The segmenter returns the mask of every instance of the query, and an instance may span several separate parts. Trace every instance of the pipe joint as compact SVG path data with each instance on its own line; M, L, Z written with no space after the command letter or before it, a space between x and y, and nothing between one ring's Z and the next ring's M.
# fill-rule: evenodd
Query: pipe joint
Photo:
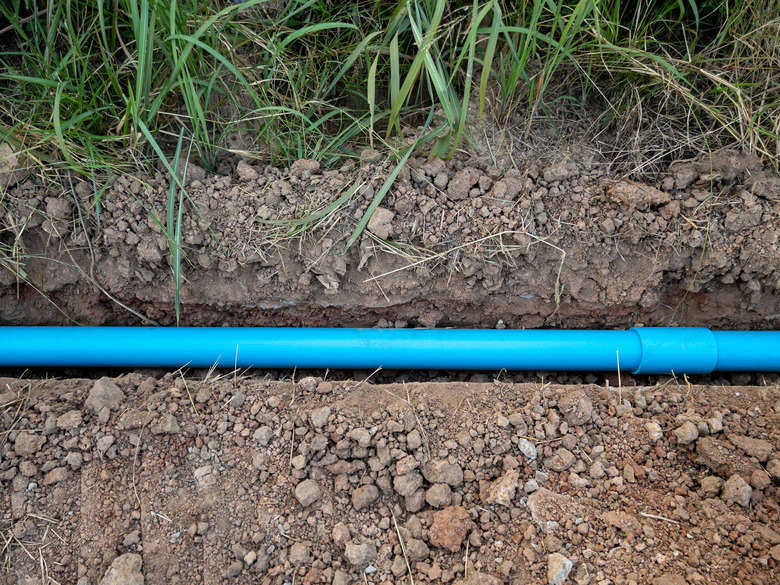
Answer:
M714 371L718 362L718 344L712 331L707 328L671 328L649 327L633 327L629 329L638 336L641 345L640 362L633 374L708 374Z

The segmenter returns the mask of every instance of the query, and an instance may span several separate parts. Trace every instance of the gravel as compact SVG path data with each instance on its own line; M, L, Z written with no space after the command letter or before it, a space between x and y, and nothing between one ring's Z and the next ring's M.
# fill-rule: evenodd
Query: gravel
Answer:
M348 381L331 380L329 393L320 394L321 380L273 383L261 380L187 381L187 389L172 377L129 376L98 385L117 388L126 396L118 409L98 404L105 422L85 403L96 383L56 390L64 381L43 381L35 403L14 423L4 412L6 426L16 425L0 448L0 494L7 494L4 518L20 542L45 542L42 554L61 582L100 582L116 559L127 554L140 556L145 584L191 579L193 568L212 581L292 583L404 582L412 576L418 583L648 583L687 575L689 583L744 581L769 585L780 562L780 538L771 514L777 505L780 434L774 419L780 392L772 387L739 390L739 398L729 388L694 389L688 397L667 389L622 387L622 398L603 387L545 387L484 382L351 387ZM12 546L9 562L33 579L41 567ZM695 427L697 438L684 445L675 431ZM23 382L8 382L12 391L25 392ZM178 433L151 432L171 426L175 419Z

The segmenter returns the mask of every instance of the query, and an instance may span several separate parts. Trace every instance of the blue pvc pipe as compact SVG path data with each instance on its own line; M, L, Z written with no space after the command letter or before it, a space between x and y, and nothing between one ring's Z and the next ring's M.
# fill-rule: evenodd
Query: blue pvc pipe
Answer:
M619 369L639 374L679 373L698 374L716 371L780 371L780 332L714 332L704 328L635 328L623 331L403 329L195 328L52 327L0 327L0 366L11 367L212 367L375 369L547 370L612 371Z

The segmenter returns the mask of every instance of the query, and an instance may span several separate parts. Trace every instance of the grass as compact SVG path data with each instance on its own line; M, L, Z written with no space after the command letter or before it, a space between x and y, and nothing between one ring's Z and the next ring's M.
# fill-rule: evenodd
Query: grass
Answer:
M111 177L161 164L171 176L166 218L156 218L168 241L178 314L182 259L180 226L183 213L197 212L177 174L183 144L189 144L186 158L214 171L224 159L237 154L282 165L306 157L332 167L368 146L382 148L401 165L415 153L451 157L457 148L474 146L487 112L502 126L520 125L523 138L540 124L556 124L554 109L566 102L574 109L600 108L602 128L622 137L608 152L626 171L647 172L662 169L671 160L727 145L749 149L780 170L780 6L774 0L663 0L641 3L613 0L525 0L515 3L496 1L399 0L395 4L364 0L353 3L307 0L274 1L120 0L11 0L0 4L0 142L6 142L50 174L80 173L93 188L92 217L100 229L101 198ZM0 226L0 265L24 280L23 267L6 226ZM351 199L351 188L336 201L286 227L295 232L317 225ZM355 243L395 177L392 173L355 226L347 246Z
M72 0L68 2L13 0L0 6L6 42L0 61L0 78L5 98L0 109L0 139L32 154L34 160L86 174L126 170L157 156L152 139L171 155L184 128L200 164L211 170L231 151L230 136L241 129L259 138L245 154L284 162L307 156L331 165L381 136L384 143L433 106L439 135L425 150L446 157L469 136L468 105L473 100L478 106L478 123L492 97L500 120L506 122L511 112L524 112L528 126L543 118L556 98L579 103L598 97L607 112L605 123L620 123L636 104L672 93L683 113L693 116L702 126L691 131L723 134L723 139L754 150L777 166L780 101L779 6L769 0L732 1L676 0L637 4L611 0L527 0L515 3L489 1L401 0L395 5L366 1L343 5L331 2L250 0L238 3L161 0ZM561 78L566 77L568 93L560 92Z

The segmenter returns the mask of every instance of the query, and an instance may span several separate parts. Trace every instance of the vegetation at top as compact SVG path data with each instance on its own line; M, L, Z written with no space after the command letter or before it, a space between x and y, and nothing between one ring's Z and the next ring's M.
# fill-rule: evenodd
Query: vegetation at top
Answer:
M181 223L184 206L194 206L180 178L192 158L211 171L235 154L282 164L309 157L331 166L371 145L400 161L355 227L347 245L355 243L406 160L416 152L448 158L457 148L472 145L485 118L522 139L538 124L556 125L558 110L600 112L597 123L617 137L608 156L657 169L671 158L705 152L725 145L747 148L780 170L780 3L775 0L414 0L341 2L330 0L5 0L0 5L0 141L25 154L26 161L71 186L74 173L94 189L92 208L99 229L102 194L111 176L162 167L171 175L165 217L149 212L168 238L178 323L182 262ZM14 243L0 242L0 264L25 282L24 255L17 243L25 222L0 228ZM359 188L359 181L324 209L293 222L291 229L312 224L345 203Z
M182 132L205 167L214 169L229 152L284 162L309 157L330 165L366 146L421 149L445 157L470 140L475 114L503 123L519 112L528 124L551 122L550 108L563 99L580 108L594 102L605 111L601 121L642 131L647 112L666 115L679 125L690 152L706 144L731 144L749 148L777 167L780 156L780 4L773 0L539 0L499 1L419 0L338 2L330 0L7 0L0 5L0 140L26 152L31 160L92 176L96 171L130 169L175 151ZM407 138L403 128L424 126L425 132Z

